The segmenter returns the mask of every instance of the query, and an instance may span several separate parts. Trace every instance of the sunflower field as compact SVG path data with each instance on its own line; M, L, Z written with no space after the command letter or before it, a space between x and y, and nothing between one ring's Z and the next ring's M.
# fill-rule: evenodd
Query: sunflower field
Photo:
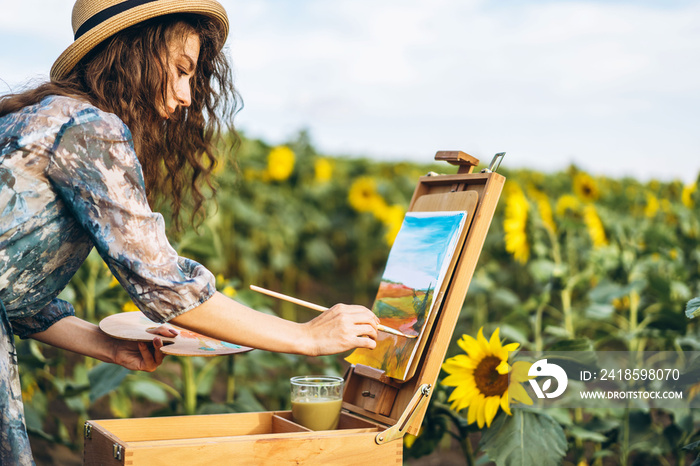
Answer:
M472 281L450 349L419 435L404 437L405 464L536 465L691 465L700 451L700 414L692 409L590 408L534 410L521 385L527 378L527 368L507 362L512 351L670 351L689 354L700 349L700 332L689 303L700 294L700 195L695 184L596 177L573 166L559 174L509 169L507 155L498 172L508 178ZM371 306L390 250L419 177L429 172L456 173L455 166L434 163L429 153L425 163L386 162L318 153L304 130L292 140L278 146L243 136L235 155L223 151L215 170L217 193L201 226L184 232L170 231L170 239L179 254L201 262L215 274L218 290L256 309L300 322L312 319L314 312L249 291L251 283L329 307L339 301ZM53 349L31 340L17 341L27 423L37 464L80 464L83 421L93 419L289 409L288 378L300 374L343 375L344 355L314 358L258 351L218 358L168 358L154 374L139 373ZM94 251L60 297L73 303L78 316L95 323L112 314L136 309Z

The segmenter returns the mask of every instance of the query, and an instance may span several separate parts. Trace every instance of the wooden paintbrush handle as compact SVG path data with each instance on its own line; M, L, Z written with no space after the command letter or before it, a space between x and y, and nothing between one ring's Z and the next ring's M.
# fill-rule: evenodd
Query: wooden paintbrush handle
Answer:
M329 308L325 307L296 298L286 295L253 285L250 285L250 289L257 292L286 301L321 312L327 311ZM378 329L387 333L408 338L415 338L418 336L404 334L401 332L392 328L379 324Z

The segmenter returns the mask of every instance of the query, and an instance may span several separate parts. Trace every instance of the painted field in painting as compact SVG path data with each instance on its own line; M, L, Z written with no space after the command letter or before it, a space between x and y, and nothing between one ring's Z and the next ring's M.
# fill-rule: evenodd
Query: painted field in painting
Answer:
M418 335L419 339L410 339L380 332L375 350L357 349L346 359L349 363L366 365L384 370L388 376L402 380L412 360L430 314L433 310L435 290L440 290L462 229L466 215L462 212L437 212L433 213L408 213L392 248L372 309L383 324L409 335Z

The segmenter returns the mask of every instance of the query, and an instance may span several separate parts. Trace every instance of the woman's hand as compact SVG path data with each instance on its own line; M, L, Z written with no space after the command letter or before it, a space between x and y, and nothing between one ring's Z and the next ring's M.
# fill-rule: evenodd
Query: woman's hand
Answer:
M120 340L115 340L113 361L117 364L131 370L136 370L149 372L153 372L162 362L165 355L160 350L163 346L163 342L161 338L156 336L151 343ZM148 332L167 337L175 337L178 333L175 329L162 325Z
M377 328L380 320L368 309L362 306L354 305L337 304L317 317L305 324L308 332L312 355L325 355L338 353L356 348L365 348L372 349L376 348Z
M106 362L119 364L129 369L152 372L162 363L164 355L160 350L164 344L160 337L155 337L152 343L138 342L115 339L99 329L97 325L85 321L74 316L68 316L55 323L43 332L35 333L31 337L44 343ZM179 333L168 326L159 326L150 332L165 337L174 337Z

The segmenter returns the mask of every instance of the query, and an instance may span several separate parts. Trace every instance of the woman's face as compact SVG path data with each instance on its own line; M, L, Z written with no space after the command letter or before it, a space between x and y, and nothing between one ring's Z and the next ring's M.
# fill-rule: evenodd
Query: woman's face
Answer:
M194 33L189 33L183 41L178 38L170 41L168 48L168 55L167 59L168 67L168 74L166 96L165 102L157 102L156 107L160 115L166 119L177 110L178 106L187 107L191 104L191 94L190 81L194 75L200 49L200 43L199 36Z

